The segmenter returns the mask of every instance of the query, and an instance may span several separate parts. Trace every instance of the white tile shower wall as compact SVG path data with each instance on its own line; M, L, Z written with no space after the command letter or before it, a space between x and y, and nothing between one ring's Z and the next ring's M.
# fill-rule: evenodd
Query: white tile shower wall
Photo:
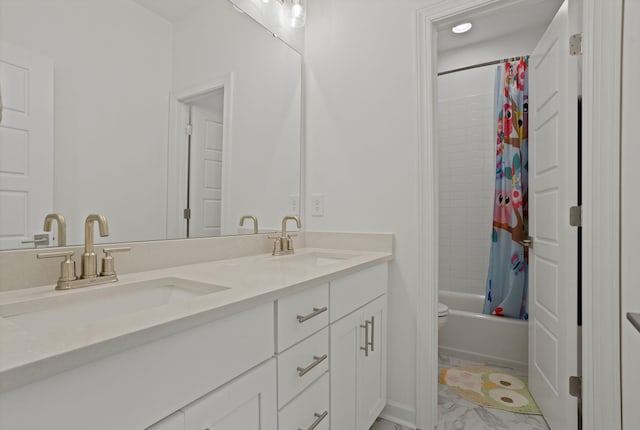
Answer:
M439 101L439 170L440 216L439 252L440 289L468 293L483 294L489 258L495 163L493 137L493 97L491 93L482 94ZM482 89L491 91L490 87Z

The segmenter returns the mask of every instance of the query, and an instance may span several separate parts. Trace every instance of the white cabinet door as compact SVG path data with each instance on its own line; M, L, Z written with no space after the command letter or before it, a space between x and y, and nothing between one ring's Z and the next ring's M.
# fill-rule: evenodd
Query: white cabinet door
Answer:
M331 429L355 430L356 426L358 374L357 366L360 355L365 353L360 348L364 342L364 336L363 329L359 327L362 323L362 311L355 311L330 326L330 367L331 389Z
M331 325L331 360L330 364L331 386L331 428L343 430L368 430L386 404L386 294Z
M386 404L386 294L364 307L362 311L364 325L368 324L368 334L367 354L362 353L358 355L357 424L357 430L368 430L382 411Z
M268 362L234 380L183 409L185 416L185 430L277 430L276 377L276 370L275 359L270 359Z

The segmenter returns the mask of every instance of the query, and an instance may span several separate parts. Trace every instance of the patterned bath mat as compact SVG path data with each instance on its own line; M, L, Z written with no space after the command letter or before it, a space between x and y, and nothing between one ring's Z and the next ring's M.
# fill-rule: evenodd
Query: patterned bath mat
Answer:
M535 415L541 415L541 412L528 390L527 379L508 374L498 370L487 367L475 366L468 366L455 368L446 368L442 370L439 380L441 384L447 385L456 393L465 399L482 406L500 409L511 412Z

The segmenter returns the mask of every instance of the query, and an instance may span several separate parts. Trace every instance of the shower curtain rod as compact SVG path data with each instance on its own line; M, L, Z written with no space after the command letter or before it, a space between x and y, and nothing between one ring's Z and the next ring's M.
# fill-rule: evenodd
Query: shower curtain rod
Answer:
M457 72L462 71L493 65L503 64L503 63L516 61L529 56L524 54L524 56L520 56L501 59L467 66L453 69L437 73L437 76L440 76Z

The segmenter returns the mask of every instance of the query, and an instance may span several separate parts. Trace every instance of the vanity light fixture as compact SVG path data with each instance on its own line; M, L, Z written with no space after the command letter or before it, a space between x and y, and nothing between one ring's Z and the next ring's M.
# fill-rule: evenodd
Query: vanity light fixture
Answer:
M464 23L462 23L453 27L452 30L453 33L460 34L464 33L468 31L472 28L472 23L468 22Z
M290 25L294 28L300 28L304 26L306 22L306 14L304 8L302 4L302 0L292 0Z

